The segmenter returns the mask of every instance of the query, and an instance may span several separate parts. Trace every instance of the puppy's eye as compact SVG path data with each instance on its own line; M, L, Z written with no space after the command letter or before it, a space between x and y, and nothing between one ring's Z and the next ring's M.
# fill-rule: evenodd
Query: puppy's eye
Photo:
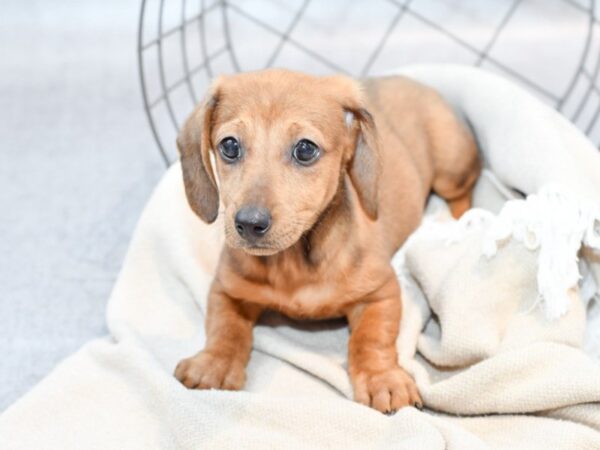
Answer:
M225 161L230 163L235 161L240 158L241 153L240 148L239 142L235 138L231 137L226 137L219 143L218 148L219 152L221 156Z
M306 139L302 139L294 146L292 154L293 158L299 163L306 166L312 164L318 159L320 155L320 151L316 144Z

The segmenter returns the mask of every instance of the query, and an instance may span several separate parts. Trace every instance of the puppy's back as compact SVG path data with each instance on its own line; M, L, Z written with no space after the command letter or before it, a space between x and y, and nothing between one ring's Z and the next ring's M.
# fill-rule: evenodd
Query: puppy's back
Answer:
M401 244L407 235L420 223L423 207L431 189L450 202L451 208L455 206L451 201L465 196L471 189L480 172L480 166L476 143L470 131L447 102L434 90L411 79L401 76L366 79L363 84L366 92L370 111L374 117L380 142L380 152L382 172L380 186L380 210L384 211L382 221L387 233L392 229L397 245ZM463 210L466 204L458 208Z

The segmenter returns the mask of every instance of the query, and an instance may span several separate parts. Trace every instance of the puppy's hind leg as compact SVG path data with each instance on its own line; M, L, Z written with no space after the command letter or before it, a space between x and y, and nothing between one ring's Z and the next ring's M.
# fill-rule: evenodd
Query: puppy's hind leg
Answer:
M433 191L443 198L448 202L452 216L456 219L460 218L472 205L472 196L473 188L480 172L480 165L477 163L466 172L461 174L440 174L436 179L433 186Z
M433 184L433 191L447 201L454 218L458 218L471 207L472 199L472 191L481 171L481 165L475 140L469 131L453 114L451 118L447 117L443 124L437 127L432 144L432 150L435 170Z

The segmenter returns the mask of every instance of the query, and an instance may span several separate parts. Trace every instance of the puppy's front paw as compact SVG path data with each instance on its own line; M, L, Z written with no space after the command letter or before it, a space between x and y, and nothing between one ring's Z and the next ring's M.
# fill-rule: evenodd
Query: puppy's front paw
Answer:
M352 381L355 400L386 414L392 414L402 407L407 406L414 406L420 409L422 408L422 401L414 381L403 369L398 367L381 371L372 371L364 370L356 372L352 377Z
M243 387L245 380L245 366L238 361L230 357L225 357L216 355L202 351L194 356L180 361L175 370L175 377L187 387L195 389L215 389L238 390Z

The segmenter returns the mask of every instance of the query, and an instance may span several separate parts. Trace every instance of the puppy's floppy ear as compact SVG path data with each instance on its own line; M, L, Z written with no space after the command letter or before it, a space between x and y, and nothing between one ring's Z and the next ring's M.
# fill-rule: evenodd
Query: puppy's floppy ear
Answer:
M378 217L378 182L380 170L378 152L378 144L375 124L371 115L366 109L359 107L354 109L346 107L346 115L351 114L354 121L358 123L358 130L356 133L354 154L351 158L348 172L351 180L356 190L362 207L369 217L374 220Z
M349 149L351 153L345 156L349 162L347 169L350 179L357 192L361 206L368 216L374 220L377 218L378 196L378 181L380 172L378 139L374 121L372 116L365 107L366 103L362 85L355 80L344 75L335 75L324 78L332 95L343 107L345 122L351 137L353 148Z
M211 139L210 138L214 112L219 100L217 89L213 88L209 93L206 100L195 109L186 121L177 138L177 145L180 155L181 163L186 194L188 202L193 211L204 221L208 223L214 222L218 214L219 200L217 185L210 158Z

